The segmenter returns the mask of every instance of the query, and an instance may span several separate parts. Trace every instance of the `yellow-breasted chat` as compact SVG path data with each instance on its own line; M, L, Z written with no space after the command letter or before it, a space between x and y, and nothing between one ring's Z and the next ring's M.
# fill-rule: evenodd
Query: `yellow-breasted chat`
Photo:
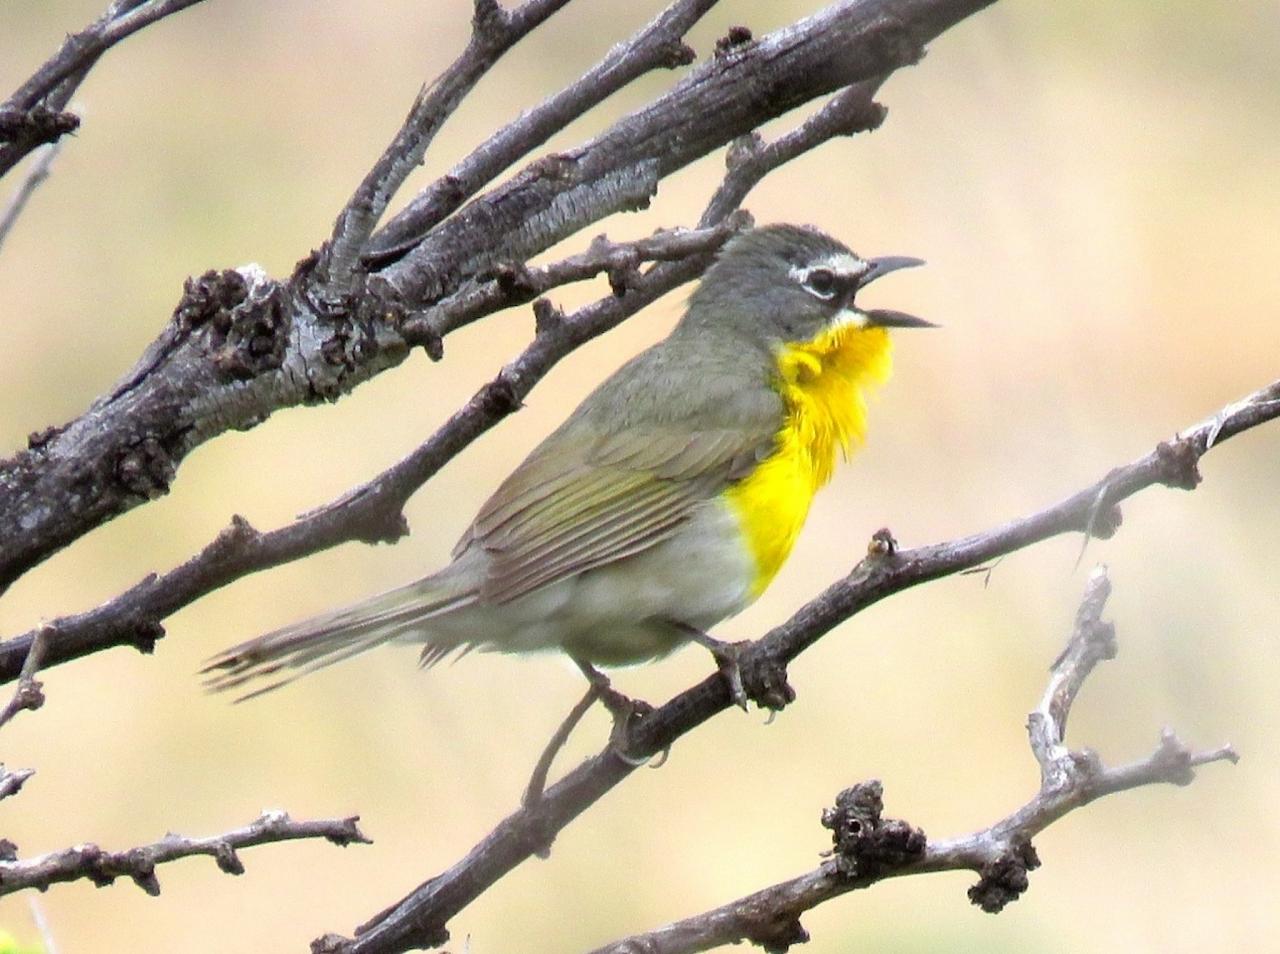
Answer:
M708 629L745 608L764 591L792 550L816 491L829 480L837 457L861 443L866 427L865 391L889 378L891 367L890 327L925 327L931 323L901 312L857 307L858 290L888 272L923 263L903 257L864 259L816 228L774 224L749 231L728 242L690 297L684 316L668 337L625 363L591 393L498 487L457 543L450 565L414 583L236 645L210 660L204 671L211 689L249 688L251 696L388 641L419 643L424 666L457 651L564 651L594 680L599 666L630 664L661 657L692 640L709 646L726 668L736 700L744 701L726 645L706 635Z

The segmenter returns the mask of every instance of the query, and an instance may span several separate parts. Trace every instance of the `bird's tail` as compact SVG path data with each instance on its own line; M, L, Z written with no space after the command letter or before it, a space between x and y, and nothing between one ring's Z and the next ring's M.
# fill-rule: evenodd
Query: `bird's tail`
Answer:
M308 673L340 661L398 637L415 636L427 642L428 636L414 631L423 622L475 601L474 591L468 593L440 574L340 609L287 626L232 647L207 660L200 672L209 691L238 690L253 682L259 685L237 698L237 702L274 690ZM447 654L453 647L429 645L426 651L437 657Z

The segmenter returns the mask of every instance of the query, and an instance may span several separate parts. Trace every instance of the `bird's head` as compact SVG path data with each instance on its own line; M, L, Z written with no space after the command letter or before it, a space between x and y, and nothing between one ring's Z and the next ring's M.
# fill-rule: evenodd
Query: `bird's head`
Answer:
M696 327L713 325L717 330L731 329L737 336L772 347L810 341L832 328L853 329L932 326L931 322L896 310L859 308L854 299L862 288L891 271L923 264L919 259L905 257L861 258L840 242L815 228L781 224L756 228L728 242L691 297L684 324Z

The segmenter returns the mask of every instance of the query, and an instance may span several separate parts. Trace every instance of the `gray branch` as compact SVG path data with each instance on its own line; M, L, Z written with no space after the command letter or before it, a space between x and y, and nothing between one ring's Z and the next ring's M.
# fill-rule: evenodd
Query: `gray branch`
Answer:
M306 259L289 279L273 280L255 268L214 272L189 280L174 315L134 369L80 417L64 426L34 433L27 450L0 464L0 589L104 521L167 492L181 462L194 447L229 430L253 428L279 408L335 400L369 378L401 363L417 340L404 334L406 323L448 307L482 275L527 259L605 216L646 205L664 177L762 124L814 98L884 76L918 59L926 42L992 0L840 0L823 11L760 39L728 43L656 101L618 120L595 139L567 152L542 157L429 228L420 240L396 241L394 257L376 242L358 252L373 255L367 271L357 268L350 281L330 281L327 252ZM523 116L462 163L472 187L485 179L495 162L515 158L596 101L580 88ZM607 75L612 62L624 77L681 47L681 35L705 6L685 0L606 57L598 69ZM345 246L367 231L367 215L363 224L339 228ZM377 195L393 187L396 173L373 175ZM442 179L435 188L458 192L457 184ZM520 10L550 10L531 1ZM387 234L403 236L393 220ZM382 199L370 199L374 217Z
M247 826L216 836L201 838L190 838L171 833L154 843L119 852L107 852L96 845L87 843L22 861L15 857L16 847L7 842L4 855L0 855L0 896L31 888L43 891L53 884L87 879L100 887L112 884L118 877L127 877L152 896L160 894L160 885L155 873L156 866L182 858L200 855L211 856L221 871L235 875L243 874L245 870L237 849L277 842L320 838L340 846L372 843L358 828L358 816L339 819L296 821L283 811L267 811Z
M627 42L616 45L602 60L571 85L509 123L438 180L429 186L375 236L364 252L365 262L381 265L401 257L435 227L514 162L545 143L556 132L650 70L691 65L697 54L680 39L719 0L681 0L672 4Z
M1064 744L1067 718L1077 692L1098 661L1114 658L1116 651L1114 627L1100 618L1111 587L1104 567L1091 574L1069 643L1053 666L1046 692L1027 722L1031 748L1042 773L1040 790L1019 809L987 828L959 838L929 843L921 831L899 820L883 819L880 782L863 783L839 794L835 807L823 813L822 824L832 830L832 856L812 872L761 890L705 913L597 948L592 954L692 954L747 940L773 953L809 939L799 920L802 913L842 895L888 878L952 870L972 870L980 877L967 893L972 903L993 914L1027 890L1029 872L1040 865L1031 839L1064 815L1106 795L1154 784L1188 785L1194 778L1193 767L1217 761L1238 761L1231 747L1193 754L1167 729L1152 756L1131 765L1108 769L1091 750L1070 751Z

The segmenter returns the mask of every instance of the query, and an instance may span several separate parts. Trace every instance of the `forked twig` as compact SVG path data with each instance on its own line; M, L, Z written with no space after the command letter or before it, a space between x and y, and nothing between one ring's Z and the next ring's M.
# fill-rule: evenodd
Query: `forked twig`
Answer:
M923 833L902 821L883 819L880 782L868 782L844 791L823 817L823 825L834 832L831 858L807 874L771 886L704 913L603 946L591 954L691 954L746 940L776 952L809 938L798 918L806 911L849 892L888 878L950 870L973 870L980 880L967 891L971 903L995 914L1028 888L1027 873L1040 865L1031 839L1064 815L1106 795L1151 784L1189 784L1195 766L1238 758L1231 746L1193 754L1167 729L1154 753L1144 761L1109 769L1089 750L1071 751L1063 745L1067 718L1079 688L1099 661L1115 657L1114 627L1100 619L1111 585L1102 566L1090 576L1069 642L1053 666L1047 688L1028 721L1029 742L1042 774L1040 790L1019 809L987 828L964 837L929 843Z
M0 896L29 888L44 890L54 884L87 879L100 887L111 884L118 877L128 877L150 895L159 895L160 885L155 873L156 866L182 858L200 855L212 856L221 871L238 876L245 870L237 852L243 848L283 841L320 838L340 846L372 843L358 828L358 816L339 819L296 821L283 811L267 811L247 826L213 837L191 838L170 833L158 842L119 852L108 852L93 844L82 844L21 861L15 857L0 859Z
M359 258L389 202L413 170L418 167L436 134L478 81L511 48L570 0L528 0L515 10L507 12L497 0L475 0L471 38L462 54L434 81L421 89L395 138L369 172L337 218L330 243L319 264L335 291L350 292L350 280Z

